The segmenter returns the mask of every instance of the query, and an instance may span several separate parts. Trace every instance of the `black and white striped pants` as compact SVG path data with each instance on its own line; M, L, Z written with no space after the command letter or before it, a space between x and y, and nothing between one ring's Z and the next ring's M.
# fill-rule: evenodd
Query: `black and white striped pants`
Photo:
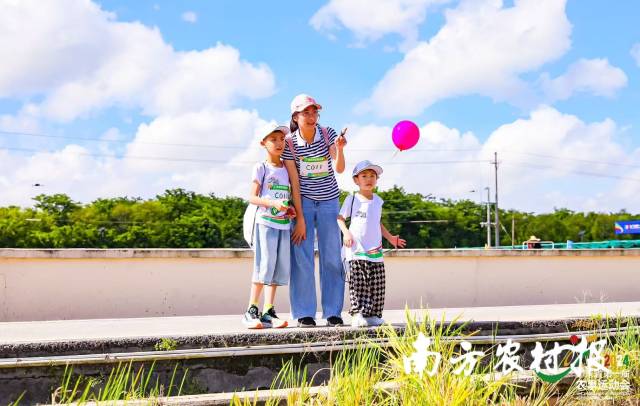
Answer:
M383 262L374 262L363 260L351 260L349 263L349 293L351 306L350 313L352 315L360 313L365 317L375 316L382 317L385 295L385 270Z

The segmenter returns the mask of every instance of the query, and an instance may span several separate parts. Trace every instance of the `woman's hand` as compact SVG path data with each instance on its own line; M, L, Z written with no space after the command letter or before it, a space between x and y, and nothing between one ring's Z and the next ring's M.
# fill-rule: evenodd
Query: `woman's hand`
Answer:
M336 138L335 143L336 147L338 150L342 150L347 143L347 141L345 135L347 131L347 128L344 128L338 137Z
M291 238L292 238L293 243L296 245L300 245L302 241L306 239L306 224L304 220L304 217L302 217L296 221Z

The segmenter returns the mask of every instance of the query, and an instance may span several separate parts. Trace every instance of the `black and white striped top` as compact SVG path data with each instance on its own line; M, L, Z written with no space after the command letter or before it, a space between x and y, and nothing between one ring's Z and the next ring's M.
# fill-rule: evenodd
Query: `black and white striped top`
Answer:
M292 133L292 139L295 150L296 160L289 148L289 143L285 143L285 149L282 155L282 160L291 160L295 161L296 169L300 175L300 158L305 157L328 157L329 165L329 176L318 178L305 177L299 176L300 182L300 191L302 196L317 201L325 201L339 197L339 190L335 176L332 159L319 126L317 124L315 137L312 144L307 144L300 134L298 130ZM334 145L337 135L334 129L326 127L329 141L329 145Z

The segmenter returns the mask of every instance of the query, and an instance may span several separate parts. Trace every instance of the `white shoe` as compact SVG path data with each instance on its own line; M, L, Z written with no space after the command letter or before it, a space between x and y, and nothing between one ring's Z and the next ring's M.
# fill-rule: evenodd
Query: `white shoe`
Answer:
M359 313L358 313L353 316L352 315L351 326L354 327L358 328L363 327L367 327L370 325L367 319L366 319Z
M379 317L375 316L373 316L365 318L368 323L369 326L380 326L384 324L385 324L385 320Z

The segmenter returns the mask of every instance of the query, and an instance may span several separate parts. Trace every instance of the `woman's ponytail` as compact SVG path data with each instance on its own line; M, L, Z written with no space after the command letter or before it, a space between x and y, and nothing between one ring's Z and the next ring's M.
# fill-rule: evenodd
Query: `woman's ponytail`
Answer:
M294 119L292 114L292 116L290 122L290 129L291 133L292 133L298 130L299 127L296 121Z

